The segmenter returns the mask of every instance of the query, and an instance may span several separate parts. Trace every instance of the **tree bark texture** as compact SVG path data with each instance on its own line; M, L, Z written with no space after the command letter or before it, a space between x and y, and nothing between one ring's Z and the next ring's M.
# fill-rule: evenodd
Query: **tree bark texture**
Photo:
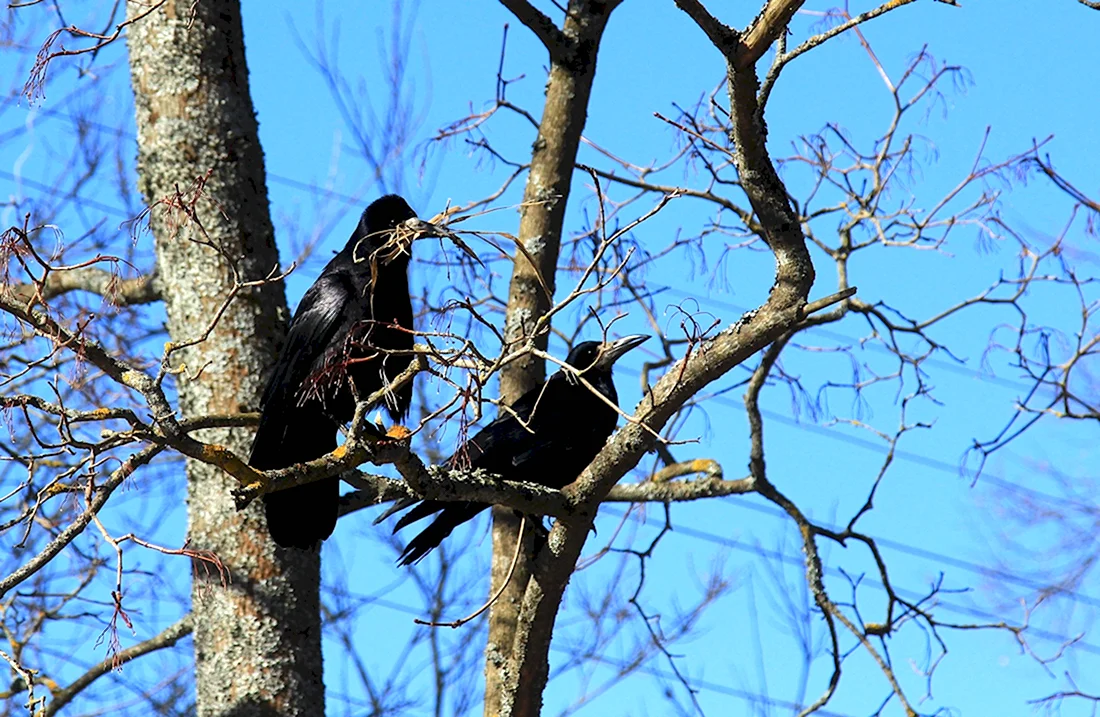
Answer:
M131 75L136 107L140 188L151 210L150 222L155 242L158 279L166 306L171 342L178 343L200 339L235 283L230 267L237 266L240 282L262 279L278 265L256 118L249 91L240 8L238 0L171 0L129 28ZM259 502L238 513L229 492L236 482L211 465L187 461L189 533L192 548L213 550L232 572L224 585L216 571L195 563L192 595L198 715L223 717L324 715L319 606L319 555L311 552L278 549L269 539ZM257 409L266 371L273 363L285 332L286 304L282 286L276 283L245 290L231 303L207 339L173 354L182 416L230 414ZM200 436L247 456L251 434L242 429L209 429ZM172 197L195 208L191 217L162 203ZM127 2L130 18L143 12L148 6Z
M541 712L543 691L547 680L550 643L561 600L592 525L597 504L654 443L653 431L659 431L689 397L802 321L808 295L815 275L799 222L766 149L766 128L759 114L756 95L759 85L754 64L738 62L741 35L715 20L695 1L677 0L727 57L733 157L741 184L760 224L760 232L776 258L776 282L765 305L675 364L646 395L635 414L648 429L632 422L619 431L577 481L564 489L565 495L593 508L579 519L556 521L546 547L531 564L522 599L511 623L513 638L507 661L496 672L502 682L497 686L499 714L508 717L531 717ZM770 43L783 26L753 29L760 42ZM524 297L510 296L510 302ZM777 12L780 19L790 16Z
M514 345L525 342L552 305L553 297L545 292L539 276L553 293L567 202L595 75L599 44L611 12L622 1L576 0L570 3L562 34L548 37L537 29L550 21L531 7L520 3L519 16L547 45L551 61L545 102L526 183L518 236L534 263L517 250L510 284L505 326L505 339ZM484 715L494 717L502 712L502 692L506 683L519 611L531 574L532 533L528 530L522 555L507 587L491 608L485 667L486 682ZM493 510L493 551L490 594L496 595L508 574L518 535L519 521L511 510L497 506ZM544 359L528 356L507 365L501 372L501 398L509 404L545 379ZM546 349L549 331L544 330L534 338L538 348ZM504 3L517 13L516 3Z

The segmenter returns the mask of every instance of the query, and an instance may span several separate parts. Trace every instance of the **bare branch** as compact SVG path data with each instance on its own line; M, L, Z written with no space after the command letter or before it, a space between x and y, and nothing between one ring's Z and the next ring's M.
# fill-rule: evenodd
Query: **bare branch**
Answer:
M657 482L653 481L615 485L609 492L603 502L624 502L637 503L656 502L660 503L683 502L709 498L750 493L754 490L752 479L748 477L736 480L725 480L712 476L689 481ZM693 462L689 461L684 464L676 464L675 468L682 470L683 465L689 468Z
M792 50L788 52L777 51L775 59L769 69L763 82L759 97L759 103L762 107L766 106L771 91L781 72L791 61L812 49L856 26L916 1L917 0L889 0L888 2L854 17L847 17L846 21L823 32L809 38Z
M71 291L85 291L105 297L114 305L123 306L146 304L160 299L160 289L153 274L127 279L121 279L111 271L92 268L83 268L69 271L51 272L41 284L23 284L0 286L0 292L8 292L16 302L26 304L36 299L46 301Z
M122 665L134 659L161 649L172 647L181 639L191 633L193 628L191 615L188 614L155 636L121 651L110 658L103 660L65 687L53 692L52 700L48 703L42 713L43 717L51 717L68 704L74 698L101 676L113 670L119 670Z
M768 0L763 10L741 36L742 42L737 54L736 62L738 69L743 70L756 63L781 34L786 32L788 24L805 0Z
M86 54L96 54L102 49L118 39L125 28L153 13L167 2L166 0L154 2L115 26L114 31L109 34L92 32L70 25L57 30L50 35L40 50L30 76L23 87L23 94L32 102L41 97L48 67L51 61L59 57ZM75 49L68 49L63 46L58 50L53 50L53 43L65 32L72 37L79 38L93 39L97 41L91 46Z
M675 0L677 7L686 13L699 27L707 36L715 47L720 50L729 63L735 62L741 38L739 32L735 29L722 23L716 18L697 0Z
M525 0L500 0L501 4L505 6L519 21L529 28L544 45L554 61L561 61L572 49L573 43L570 39L551 19Z
M1049 160L1044 160L1037 154L1033 157L1029 158L1059 189L1071 197L1077 202L1100 214L1100 202L1090 198L1055 170Z
M0 580L0 597L44 567L80 534L90 523L116 488L139 467L145 465L164 449L160 446L150 445L134 454L120 467L113 472L108 480L94 489L85 510L51 541L36 555L12 573Z

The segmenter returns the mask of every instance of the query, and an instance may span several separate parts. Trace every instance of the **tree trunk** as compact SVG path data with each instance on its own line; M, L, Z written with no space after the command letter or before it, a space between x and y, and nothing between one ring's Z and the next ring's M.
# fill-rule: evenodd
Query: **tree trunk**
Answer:
M519 344L528 339L537 322L552 306L552 296L547 296L538 275L553 293L566 207L595 74L598 48L608 17L621 0L573 0L563 30L562 43L549 47L551 62L544 109L534 147L525 192L518 237L534 260L534 266L521 252L517 252L510 285L505 325L506 340ZM509 584L491 608L485 667L486 685L484 715L497 717L505 707L502 698L510 667L520 607L531 576L532 533L528 530L522 555ZM493 511L493 552L490 594L496 594L508 572L518 536L519 522L511 511L497 506ZM501 399L509 404L545 379L544 360L529 355L504 367L501 374ZM531 704L541 705L541 691L546 679L544 674L540 684L531 685L536 694ZM538 348L546 349L548 334L546 330L534 339Z
M140 188L150 208L158 274L165 298L171 342L199 340L234 285L234 265L241 281L260 280L279 264L268 207L263 157L248 82L238 0L171 0L129 28L129 47L138 134ZM268 537L259 500L242 513L235 510L229 493L234 481L209 465L187 461L190 547L215 551L232 573L226 585L202 564L195 564L192 596L198 713L203 716L320 715L324 713L319 606L319 555L311 552L277 549ZM172 354L182 415L230 414L257 409L266 370L273 362L285 332L286 302L281 284L244 291L233 301L206 340ZM251 436L248 430L204 430L202 438L247 455ZM131 19L147 10L146 4L126 3ZM193 205L194 215L180 209Z

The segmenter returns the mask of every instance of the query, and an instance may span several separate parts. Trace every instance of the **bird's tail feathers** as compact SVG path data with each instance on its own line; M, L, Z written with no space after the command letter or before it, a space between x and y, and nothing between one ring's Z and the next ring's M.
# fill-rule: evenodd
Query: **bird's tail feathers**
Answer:
M263 499L269 532L276 543L284 547L311 548L332 534L338 516L339 500L339 478L334 477L266 494ZM290 425L270 420L262 423L255 438L249 462L253 467L263 470L280 469L324 456L337 447L337 425L324 416L315 416L307 420L296 420Z
M490 506L487 504L465 502L446 504L439 516L425 529L417 535L408 543L398 559L398 565L407 566L417 563L449 536L455 527L470 520L482 511Z
M310 549L331 535L337 522L339 505L339 478L333 477L263 495L263 499L268 529L274 541L280 546Z
M395 533L399 530L413 523L456 505L462 505L451 502L429 500L421 502L400 518L395 525L394 530Z
M391 516L408 508L418 502L419 499L410 497L398 499L373 521L373 525L378 525Z

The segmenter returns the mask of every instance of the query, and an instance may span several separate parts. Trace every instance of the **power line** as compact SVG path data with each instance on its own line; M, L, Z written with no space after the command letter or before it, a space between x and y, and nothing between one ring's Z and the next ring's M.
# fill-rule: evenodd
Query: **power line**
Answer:
M92 199L82 197L74 193L63 198L73 201L74 203L127 219L132 218L133 213ZM60 194L65 191L36 180L16 175L0 168L0 176L14 182L22 184L42 192L52 195Z
M994 576L1028 589L1039 590L1049 587L1033 579L998 569L990 568L959 558L918 547L890 539L871 536L881 546L916 557L939 561L984 576ZM870 440L813 424L804 423L783 414L761 408L761 414L769 420L883 454L888 452L887 448ZM1063 498L1022 486L1003 478L984 473L981 480L1020 494L1054 503L1063 502ZM943 461L895 448L894 458L953 475L957 477L958 473L955 467ZM1095 597L1066 588L1062 588L1057 591L1077 602L1100 608L1100 598ZM776 517L786 517L785 513L776 507L759 505L746 501L738 505ZM734 407L741 407L725 396L712 396L706 400ZM640 376L639 372L623 366L619 372Z
M887 538L869 535L879 546L909 555L946 564L983 576L996 577L1010 583L1035 590L1043 590L1050 587L1032 578L985 566L959 558L918 547ZM787 514L773 505L763 505L749 501L737 503L736 508L744 508L777 518L788 518ZM1068 589L1059 589L1058 594L1070 597L1076 602L1100 608L1100 599ZM836 531L838 526L825 526Z
M775 698L755 692L705 680L691 679L688 683L692 689L734 697L748 702L766 704L770 706L794 710L803 709L805 705ZM672 682L681 683L680 677L658 668L644 665L636 666L594 654L585 654L583 658L622 671L631 670ZM417 618L423 618L424 610L383 598L371 597L367 603ZM550 648L552 652L576 657L576 653L568 648L552 643ZM852 716L827 710L820 710L814 713L827 717L850 717Z
M766 409L761 409L761 415L772 421L810 432L837 441L860 447L885 455L890 450L880 444L865 438L855 436L811 423L805 423L780 413ZM1026 487L983 471L981 481L1030 497L1057 503L1063 502L1064 498ZM957 467L943 461L896 448L893 452L895 458L942 472L958 477L959 473ZM705 401L717 403L743 411L744 406L722 395L709 396ZM620 373L640 377L640 372L627 366L615 368Z
M770 420L846 443L872 450L884 455L888 452L887 448L870 440L845 433L838 432L822 426L804 423L783 414L765 409L761 409L761 414ZM981 481L1033 498L1056 503L1064 503L1064 498L1023 486L1009 480L983 471ZM957 477L959 477L958 467L944 461L901 449L894 448L893 454L895 458ZM719 396L712 399L722 403L724 398Z
M360 204L363 200L361 196L355 196L305 182L281 175L268 170L265 175L273 182L298 189L304 190L316 195L321 195L338 199L347 204ZM38 112L47 116L66 121L74 126L84 126L94 128L136 141L136 132L92 120L86 120L75 117L66 112L50 108L38 108Z
M885 538L874 538L881 546L916 557L939 561L977 574L994 576L1028 589L1041 589L1045 587L1034 580ZM885 448L869 440L802 422L777 412L762 410L763 414L770 420L882 453L886 452ZM339 199L349 204L361 202L361 198L286 177L269 171L266 175L274 182L320 195ZM66 121L75 126L91 127L136 140L135 132L96 121L77 118L66 112L50 108L38 108L39 113ZM926 362L948 371L1007 387L1023 390L1029 388L1018 382L989 375L945 361L929 358ZM895 448L895 458L957 476L957 469L946 462ZM1062 498L1021 486L1005 479L985 473L983 480L999 487L1049 501L1060 502ZM701 297L671 286L664 286L664 290L683 297L706 302L741 314L749 309L711 296ZM86 206L120 216L129 217L130 212L73 194L73 200ZM40 191L55 192L56 188L0 170L0 175L21 182ZM811 331L834 340L849 343L859 339L822 327L813 327ZM1061 593L1076 601L1095 607L1100 607L1100 599L1063 589ZM785 515L776 508L745 503L750 509L776 516ZM717 395L709 400L733 406L734 402ZM875 344L867 344L874 350L890 354L886 348ZM677 528L682 534L691 529Z
M804 567L804 559L756 545L749 545L737 540L688 526L674 524L673 533L758 556L762 556L799 567ZM1095 655L1100 655L1100 646L1036 627L1029 626L1026 631L1043 639L1062 644L1073 643L1074 647ZM953 603L937 597L937 605L955 613L999 623L1003 617L982 609ZM909 589L894 587L894 592L914 604L928 596ZM611 516L621 518L626 515L626 511L603 504L599 510ZM873 578L865 578L860 582L885 591L881 582ZM835 568L823 566L826 574L847 579L843 573ZM648 516L643 517L635 515L634 519L647 525L650 523Z
M934 358L927 358L923 362L954 373L1005 387L1023 391L1029 391L1031 387L1020 382L991 375L986 375L979 371L950 362ZM724 308L742 315L751 309L709 296L701 297L672 286L664 286L663 290L682 297L707 302L715 306ZM838 342L850 344L861 342L860 338L847 335L822 326L814 326L807 329L808 332L815 333ZM877 343L862 344L871 350L893 356L895 355L885 347Z
M703 690L733 697L756 704L764 704L797 712L803 709L808 705L770 697L759 693L699 679L690 679L689 684L692 690ZM594 654L586 654L585 658L614 668L621 671L629 669L631 665ZM679 678L674 675L649 666L638 666L635 671L668 680L679 682ZM827 717L848 717L850 716L828 710L822 709L812 714ZM570 651L566 648L551 644L551 651L561 653Z

